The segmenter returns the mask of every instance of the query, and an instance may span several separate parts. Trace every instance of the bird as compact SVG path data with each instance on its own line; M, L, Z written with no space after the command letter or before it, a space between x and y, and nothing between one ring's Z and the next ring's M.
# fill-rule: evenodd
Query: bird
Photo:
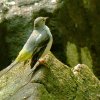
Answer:
M53 41L53 37L49 28L46 24L45 25L47 19L49 18L47 17L37 17L34 21L34 28L30 36L26 42L16 58L13 63L10 63L12 64L8 66L3 72L4 75L6 73L11 69L17 64L21 62L26 61L29 59L32 59L34 63L33 62L33 67L35 63L49 52L51 48ZM30 72L31 74L34 69L35 68L33 68L31 72ZM42 61L43 60L39 61L42 62ZM1 74L0 76L2 76ZM36 65L37 67L37 64Z

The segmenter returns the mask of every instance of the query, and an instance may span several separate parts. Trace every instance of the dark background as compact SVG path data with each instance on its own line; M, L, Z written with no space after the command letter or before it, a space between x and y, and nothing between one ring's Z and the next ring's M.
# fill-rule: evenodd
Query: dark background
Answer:
M0 19L1 17L0 24L0 70L1 70L9 65L16 57L31 33L33 29L33 23L35 18L39 16L48 16L49 18L46 23L49 27L51 30L54 40L53 45L51 50L56 57L64 63L71 67L73 67L79 63L83 63L89 66L94 72L97 77L100 78L100 4L100 0L58 0L56 3L52 4L53 3L49 1L45 2L42 2L45 0L39 0L41 1L35 0L31 0L28 2L24 0L20 1L15 1L15 4L11 5L1 1L0 6L1 4L0 8L2 12L0 12ZM42 5L37 5L37 4L41 4Z

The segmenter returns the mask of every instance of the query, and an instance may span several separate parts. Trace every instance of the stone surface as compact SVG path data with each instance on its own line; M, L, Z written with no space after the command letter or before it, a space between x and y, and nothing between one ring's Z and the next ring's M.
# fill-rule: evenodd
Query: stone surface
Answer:
M44 57L45 63L37 67L37 68L33 74L29 76L27 76L30 70L30 62L26 62L26 64L22 63L21 63L17 65L7 73L0 77L0 100L67 100L99 100L100 98L100 81L95 77L93 73L89 68L89 67L83 64L79 64L73 68L72 69L66 65L65 65L57 59L55 57L52 53L50 53ZM32 80L31 77L31 76L32 76Z

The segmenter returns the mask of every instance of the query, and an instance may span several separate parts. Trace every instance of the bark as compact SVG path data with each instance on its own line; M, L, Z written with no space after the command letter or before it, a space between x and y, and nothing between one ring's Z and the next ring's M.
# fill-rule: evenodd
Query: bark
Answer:
M51 52L43 58L45 61L42 65L38 66L34 73L35 74L28 76L27 76L30 70L30 61L28 61L25 63L23 63L23 62L17 65L6 74L3 75L0 79L0 100L90 100L99 100L100 98L100 83L99 81L88 67L89 66L87 66L83 64L79 64L73 68L71 68L59 61ZM31 76L32 76L32 80L31 77Z

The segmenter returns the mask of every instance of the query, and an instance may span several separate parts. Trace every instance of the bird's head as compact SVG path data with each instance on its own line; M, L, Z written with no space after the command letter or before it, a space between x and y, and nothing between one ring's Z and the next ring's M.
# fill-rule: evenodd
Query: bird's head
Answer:
M47 18L49 17L39 17L35 19L34 24L34 28L40 28L44 26Z

